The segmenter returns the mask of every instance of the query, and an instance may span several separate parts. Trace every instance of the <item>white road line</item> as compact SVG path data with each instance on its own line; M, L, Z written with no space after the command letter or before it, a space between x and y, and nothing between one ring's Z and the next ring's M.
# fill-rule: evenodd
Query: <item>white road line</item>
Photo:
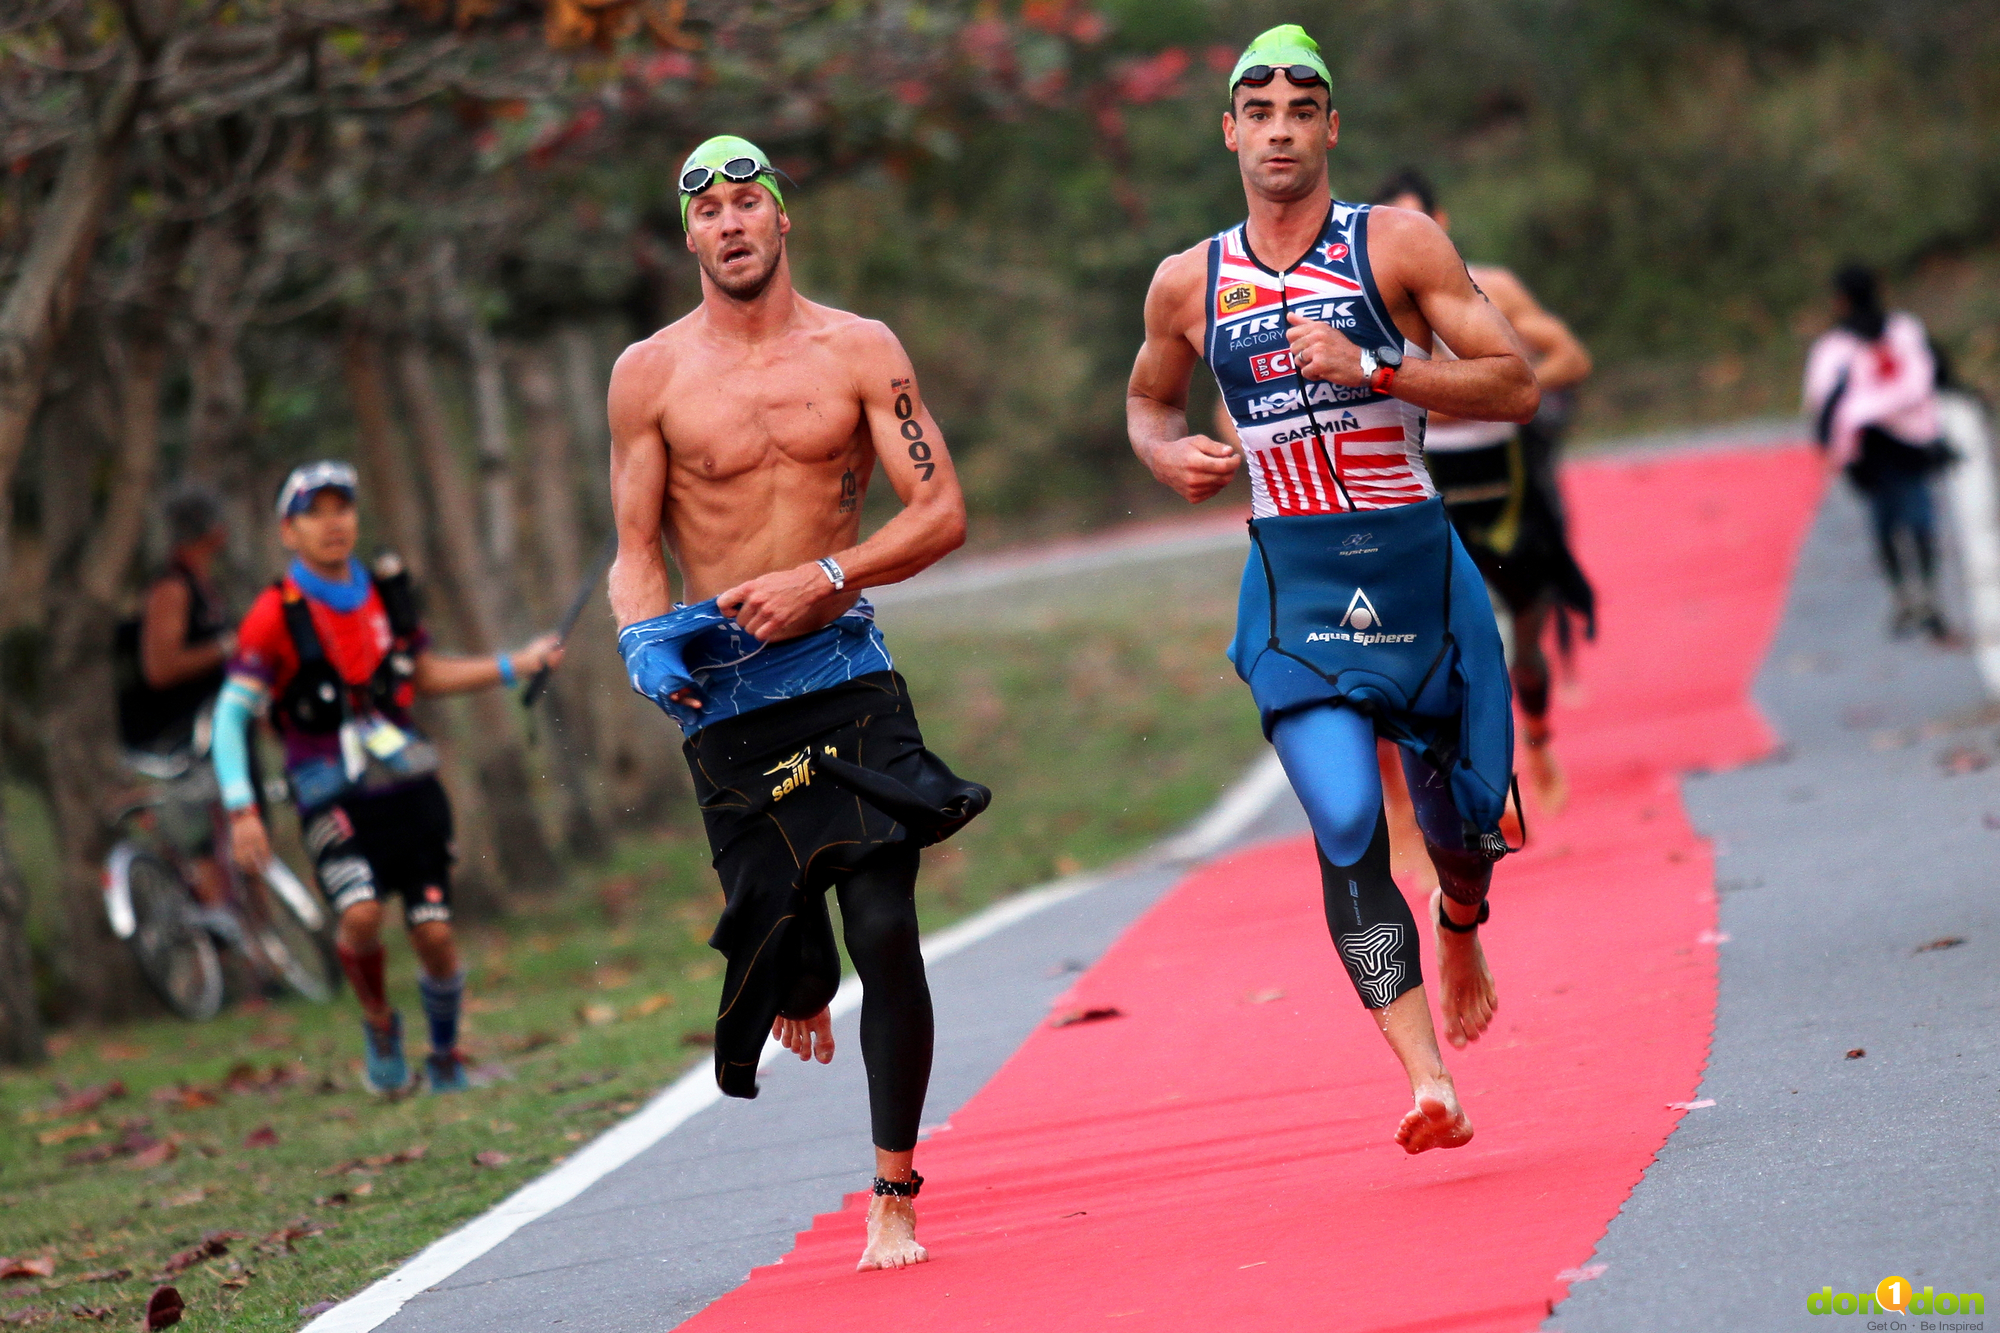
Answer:
M1946 474L1946 486L1954 516L1970 606L1970 635L1975 662L1988 698L2000 698L2000 484L1996 484L1993 444L1984 410L1978 402L1962 393L1940 394L1940 415L1945 437L1959 457Z
M307 1325L303 1333L368 1333L392 1317L414 1296L438 1284L501 1244L517 1230L571 1201L601 1179L630 1162L695 1115L722 1099L709 1062L694 1066L640 1110L547 1173L455 1231L439 1239L395 1271ZM1142 857L1093 873L1073 876L1011 896L928 938L922 946L925 962L933 964L1039 912L1136 869L1211 856L1253 824L1285 788L1274 754L1267 753L1192 829ZM852 975L842 983L830 1007L836 1019L858 1006L862 989ZM759 1065L764 1069L783 1048L767 1040Z

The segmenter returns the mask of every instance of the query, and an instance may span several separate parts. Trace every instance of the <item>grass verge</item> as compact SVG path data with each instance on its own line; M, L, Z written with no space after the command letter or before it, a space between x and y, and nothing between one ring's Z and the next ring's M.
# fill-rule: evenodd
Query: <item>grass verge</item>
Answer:
M186 1301L188 1328L295 1330L313 1306L352 1294L448 1229L483 1210L617 1120L705 1053L721 960L704 943L720 901L704 843L686 835L627 840L607 864L576 871L559 891L462 934L470 975L466 1046L489 1083L462 1096L378 1101L359 1090L358 1021L349 999L321 1007L286 1001L238 1006L206 1026L165 1020L58 1036L49 1066L0 1079L0 1251L22 1275L0 1281L0 1324L136 1322L155 1283L172 1280ZM959 771L995 788L995 806L961 836L926 855L919 913L932 931L1008 892L1129 854L1197 815L1258 748L1255 711L1221 655L1233 621L1236 554L1183 558L883 611L884 627L915 694L930 744ZM391 988L407 1015L413 1053L423 1047L408 950L392 939Z

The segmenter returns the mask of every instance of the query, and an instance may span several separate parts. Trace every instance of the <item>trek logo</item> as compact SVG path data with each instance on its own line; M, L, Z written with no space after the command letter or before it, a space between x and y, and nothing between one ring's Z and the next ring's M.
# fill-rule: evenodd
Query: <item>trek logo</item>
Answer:
M772 801L780 800L795 790L811 784L812 776L811 761L813 757L809 749L803 749L765 772L764 776L785 775L771 790ZM834 746L825 746L824 751L828 754L836 754Z
M1885 1314L1983 1316L1985 1312L1983 1293L1939 1291L1927 1286L1917 1291L1905 1277L1894 1275L1882 1279L1871 1293L1835 1292L1829 1285L1807 1296L1807 1313L1813 1315ZM1985 1321L1968 1322L1915 1319L1871 1320L1866 1327L1872 1330L1907 1330L1918 1333L1928 1330L1974 1333L1985 1329Z
M1345 614L1340 622L1340 626L1365 631L1380 623L1379 615L1363 590L1357 587L1351 599Z
M1239 282L1219 290L1217 297L1217 306L1219 315L1226 316L1251 308L1256 304L1257 294L1253 285L1247 282Z
M1292 374L1295 370L1292 352L1288 349L1254 355L1249 359L1254 380L1260 382Z
M1289 312L1305 318L1327 323L1335 327L1350 328L1355 326L1356 318L1353 313L1354 299L1292 305ZM1284 316L1285 311L1277 311L1226 325L1224 329L1232 346L1247 341L1263 341L1259 336L1277 331Z

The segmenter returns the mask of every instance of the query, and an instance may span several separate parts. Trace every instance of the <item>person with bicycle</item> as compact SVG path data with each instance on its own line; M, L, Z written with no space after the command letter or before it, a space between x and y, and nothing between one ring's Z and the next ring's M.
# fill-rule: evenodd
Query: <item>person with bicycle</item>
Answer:
M249 774L247 734L253 719L266 714L279 736L306 843L323 891L338 918L336 953L363 1009L366 1082L376 1093L400 1093L412 1080L403 1052L400 1016L387 1002L381 942L382 895L400 894L411 939L421 963L419 985L432 1048L425 1067L432 1092L461 1091L468 1082L455 1044L464 982L450 924L451 808L436 773L439 756L410 717L415 697L513 685L520 676L558 665L564 653L555 636L545 636L514 652L476 658L435 653L414 609L407 573L392 556L379 561L372 577L352 555L358 538L356 472L345 462L320 461L293 470L276 501L283 545L295 554L285 575L260 594L243 621L217 709L213 750L235 861L250 873L260 873L272 853Z

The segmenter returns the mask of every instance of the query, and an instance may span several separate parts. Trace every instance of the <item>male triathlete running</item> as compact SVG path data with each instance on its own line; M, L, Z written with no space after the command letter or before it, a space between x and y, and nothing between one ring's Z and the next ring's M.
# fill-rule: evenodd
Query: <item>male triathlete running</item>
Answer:
M1554 449L1560 429L1463 419L1432 413L1424 437L1424 460L1463 541L1511 615L1511 679L1523 714L1527 769L1545 811L1554 814L1567 802L1567 784L1550 747L1552 734L1548 716L1551 674L1544 644L1552 616L1572 611L1594 625L1594 594L1569 547L1562 500L1556 488ZM1470 264L1470 278L1509 322L1525 347L1545 401L1582 381L1593 368L1588 352L1559 318L1544 309L1516 274L1501 266ZM1449 219L1428 179L1411 169L1388 178L1377 192L1374 203L1424 213L1448 233ZM1450 358L1453 349L1438 340L1431 350L1439 358Z
M451 929L452 820L448 799L436 775L438 752L416 729L409 712L416 696L456 693L503 685L562 661L562 649L551 635L511 654L468 659L435 653L417 617L406 571L394 557L379 559L373 578L352 555L358 536L355 470L347 463L324 461L300 466L289 475L276 502L283 544L296 555L284 576L259 595L242 623L216 714L213 759L224 805L230 810L232 854L244 870L260 873L271 852L250 777L248 727L265 712L280 738L306 845L338 922L336 953L363 1010L365 1080L373 1092L395 1095L410 1086L399 1013L387 1002L381 934L384 894L400 894L411 940L422 966L419 987L432 1049L425 1066L432 1092L461 1091L468 1083L456 1043L464 980Z
M757 1064L767 1031L803 1060L833 1058L829 1005L841 972L824 894L838 892L846 944L864 989L860 1037L870 1096L876 1172L861 1270L902 1267L928 1258L916 1238L914 1149L932 1062L933 1020L914 899L920 848L948 836L986 806L986 789L962 781L924 748L908 695L861 590L906 579L961 544L967 520L953 465L900 343L884 325L808 301L792 288L785 239L791 228L776 174L761 149L742 139L721 135L690 154L679 181L687 245L700 266L703 301L694 311L623 353L611 381L612 488L619 543L609 588L632 685L677 721L727 901L710 943L728 959L716 1030L715 1076L727 1095L755 1097ZM862 498L879 462L904 508L867 541L858 542ZM682 601L674 600L662 539L679 567Z
M1419 823L1443 887L1433 899L1447 1034L1476 1039L1496 1006L1479 939L1511 749L1506 678L1490 604L1440 508L1420 457L1426 409L1471 419L1528 420L1539 400L1533 375L1508 322L1478 293L1444 231L1422 215L1333 202L1326 159L1339 131L1320 48L1300 27L1285 24L1252 41L1231 72L1223 141L1239 157L1249 221L1162 262L1146 299L1146 337L1128 388L1128 426L1135 451L1158 478L1194 503L1218 493L1246 457L1251 467L1253 542L1233 656L1316 834L1329 928L1350 976L1409 1075L1415 1103L1395 1134L1408 1153L1465 1144L1474 1132L1440 1057L1422 983L1415 922L1391 878L1376 753L1376 729L1403 742ZM1196 359L1210 364L1241 439L1241 451L1187 429L1185 398ZM1439 336L1459 353L1453 361L1426 357Z

